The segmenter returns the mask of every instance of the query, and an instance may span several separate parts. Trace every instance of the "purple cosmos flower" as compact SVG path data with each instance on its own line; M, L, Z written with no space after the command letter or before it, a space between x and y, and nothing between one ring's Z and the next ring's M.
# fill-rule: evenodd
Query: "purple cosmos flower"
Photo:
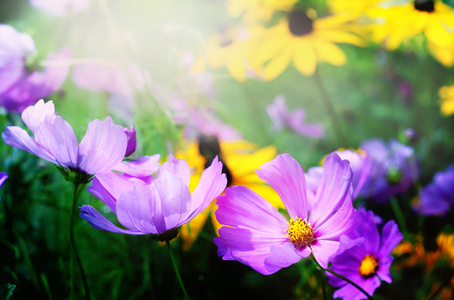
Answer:
M4 24L0 24L0 70L1 70L11 64L19 63L22 65L24 62L26 57L31 54L35 52L35 45L33 40L29 34L17 32L15 28L9 25Z
M297 109L293 112L289 112L287 108L285 103L285 99L281 96L276 96L274 103L268 106L267 109L268 114L272 120L276 131L282 131L286 127L298 134L307 137L319 139L324 137L324 129L322 125L318 123L304 123L305 115L305 111L302 109Z
M370 211L359 209L356 215L358 227L344 237L337 255L331 262L332 263L331 270L349 279L358 285L371 295L373 294L376 288L380 286L380 279L389 283L393 282L389 271L393 259L391 252L399 243L403 237L394 221L387 222L383 227L381 237L374 219L374 214ZM340 289L334 292L333 298L354 299L364 299L365 295L352 285L341 279L327 272L329 284ZM360 246L350 247L351 240L355 240L363 238L364 242Z
M77 171L77 173L95 174L109 171L121 161L125 154L127 143L127 138L121 125L115 125L110 117L103 121L95 120L88 125L88 129L84 137L79 145L75 134L71 126L62 118L55 113L55 108L52 100L45 103L42 99L35 104L25 109L22 114L22 120L35 137L32 137L22 128L15 126L6 127L5 132L2 133L3 140L9 145L29 152L39 157L58 165L67 171Z
M123 191L131 191L136 183L140 183L144 185L151 184L154 180L153 174L159 169L160 165L159 160L160 156L158 154L151 156L145 156L133 161L123 161L113 167L113 171L96 174L91 186L87 190L103 202L114 212L116 212L116 202Z
M290 265L311 254L323 268L327 268L332 255L336 253L339 247L340 236L348 232L353 225L353 217L355 210L352 205L352 190L351 186L352 172L348 161L340 159L338 155L334 153L326 157L322 178L311 210L307 210L307 193L304 173L299 163L288 154L279 155L273 160L265 164L256 172L261 179L267 181L278 193L286 208L291 219L287 220L263 198L249 189L241 186L227 188L224 195L218 197L217 202L219 207L216 213L217 220L224 226L219 231L219 237L213 240L218 247L218 255L222 256L224 260L236 260L251 267L262 274L268 275Z
M157 235L159 240L170 240L176 236L179 227L188 222L208 206L212 200L222 193L227 183L226 176L222 173L222 164L216 157L212 164L203 172L199 183L191 195L189 188L190 170L187 162L181 159L177 159L170 155L169 160L162 165L157 174L156 179L149 184L136 183L131 191L127 189L121 193L114 203L106 203L117 215L118 221L128 229L119 228L110 222L92 207L88 205L82 205L80 216L85 219L95 228L112 232L136 235L152 234ZM117 195L110 194L114 197Z
M363 142L360 147L367 152L372 161L371 172L370 178L363 188L364 193L374 201L383 203L396 194L405 192L416 179L419 175L420 171L417 161L415 157L413 148L402 144L394 140L390 141L388 145L379 139L372 139Z
M3 172L0 172L0 187L2 186L8 177L8 174Z
M71 12L79 12L86 8L89 4L90 0L29 0L30 4L36 8L41 10L51 15L56 16L62 16L67 14Z
M447 213L451 208L454 203L454 196L453 192L454 180L454 165L451 165L444 171L436 173L434 177L432 182L421 190L419 194L419 202L414 209L419 213L425 215L442 215Z
M134 126L132 126L131 129L125 128L124 130L126 134L127 138L127 147L125 157L129 156L135 152L137 146L136 133Z
M0 103L9 111L21 112L30 105L34 104L38 100L50 95L62 85L66 78L69 70L69 64L63 62L71 57L68 49L63 49L59 54L50 54L45 61L48 65L43 72L39 71L29 72L24 65L14 64L3 74L13 74L11 78L15 78L15 80L9 80L9 84L0 84Z
M353 195L353 199L360 197L364 197L365 193L363 189L364 185L369 179L371 167L371 161L367 155L366 151L339 150L334 152L338 154L341 159L348 160L352 169L353 175L352 179ZM308 169L308 171L305 175L308 192L309 202L312 203L316 193L323 171L323 167L313 167Z

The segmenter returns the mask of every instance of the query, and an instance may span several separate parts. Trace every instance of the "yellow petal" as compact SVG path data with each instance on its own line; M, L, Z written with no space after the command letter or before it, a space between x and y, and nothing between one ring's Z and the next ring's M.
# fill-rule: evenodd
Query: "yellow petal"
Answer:
M332 42L339 43L345 43L352 44L358 46L366 46L366 44L364 40L355 35L351 33L339 30L325 30L323 31L319 31L315 33L316 36L321 39Z
M341 49L339 47L332 43L321 41L315 40L313 41L313 45L317 58L321 61L325 61L338 66L342 65L346 63L346 59L345 55Z
M291 61L293 52L292 51L290 46L286 50L271 60L265 67L263 74L263 79L267 81L273 80L285 70L290 62Z
M231 75L239 82L241 82L245 81L246 77L246 61L243 59L236 57L234 57L226 62L226 66Z
M448 32L445 26L441 23L439 19L432 17L428 22L427 27L424 32L428 40L436 45L440 47L445 47L449 45L452 41L453 37L453 33L452 32ZM454 19L454 14L453 17Z
M295 56L294 57L294 64L298 71L305 75L312 75L315 71L317 63L317 59L311 44L307 39L299 41Z

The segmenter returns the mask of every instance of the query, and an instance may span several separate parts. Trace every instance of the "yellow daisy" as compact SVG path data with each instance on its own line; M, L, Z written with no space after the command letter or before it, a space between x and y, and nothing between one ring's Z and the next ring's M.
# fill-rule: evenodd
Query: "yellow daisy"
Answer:
M396 5L388 7L377 7L368 11L368 16L372 18L377 18L377 22L372 28L372 40L376 42L385 42L387 48L394 51L404 40L412 38L423 32L429 42L438 47L444 47L450 45L454 31L454 16L453 9L440 1L424 0L416 0L400 5Z
M288 13L288 17L282 20L276 25L266 30L261 37L261 41L255 48L254 56L251 59L251 65L255 66L259 65L263 66L262 78L267 81L275 78L285 70L292 60L298 71L305 75L310 75L314 73L318 62L324 61L336 65L342 65L346 63L346 58L342 50L333 43L348 43L360 46L364 45L364 41L344 28L350 20L344 16L332 16L313 20L309 18L305 11L298 9L294 9Z
M365 14L366 14L368 10L371 6L377 4L382 0L350 0L346 1L332 0L327 0L327 3L332 13L337 14L348 14L352 18L361 18Z
M247 23L251 23L259 21L269 21L273 15L275 11L281 10L282 11L287 11L293 7L297 0L227 0L227 11L230 16L235 17L242 17L242 20Z
M191 168L191 173L190 189L192 190L196 187L205 166L209 164L210 160L200 153L209 150L212 154L219 151L219 156L225 167L222 171L227 174L228 182L228 186L242 185L247 187L269 200L272 205L277 208L285 208L278 195L274 190L257 176L255 169L260 168L261 165L275 158L277 151L274 146L269 146L258 150L254 144L245 141L231 142L219 142L215 139L208 142L212 144L207 146L205 142L199 147L202 142L198 142L191 144L185 153L177 153L177 158L183 158L187 161ZM187 224L183 225L180 231L180 237L183 243L183 248L188 249L195 240L205 224L210 215L216 232L221 227L217 221L214 213L217 208L214 200L211 205Z
M438 92L440 98L441 110L442 114L446 116L453 114L454 114L454 85L450 85L452 86L448 86L440 88Z
M429 42L427 46L428 48L434 56L439 62L445 66L449 67L454 65L454 34L452 34L450 39L446 40L447 44L443 46L439 46L436 44Z
M252 56L254 51L255 37L259 36L264 29L259 26L250 26L226 30L213 37L208 42L207 49L207 63L209 68L217 68L225 66L230 73L237 81L242 82L245 80L248 72L254 73L252 66L248 64L247 57Z

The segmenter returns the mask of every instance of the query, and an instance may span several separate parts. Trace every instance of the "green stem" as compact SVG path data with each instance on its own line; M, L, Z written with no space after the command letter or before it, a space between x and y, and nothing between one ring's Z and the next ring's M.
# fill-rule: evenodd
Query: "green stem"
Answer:
M329 97L324 86L321 78L319 74L319 71L316 71L313 76L313 77L318 88L320 92L322 100L334 124L333 125L334 130L339 143L341 144L345 147L347 147L347 141L343 132L340 119L334 108L334 106Z
M70 240L72 248L72 252L75 256L77 261L82 278L83 283L85 291L85 295L87 300L91 299L88 285L84 270L77 250L75 241L74 236L74 209L77 205L77 201L84 185L85 184L74 184L74 191L71 208L70 209ZM74 271L72 267L71 267L71 278L74 278ZM72 266L73 262L73 257L71 254L71 266ZM72 288L72 282L71 285Z
M403 231L404 235L408 232L408 229L406 223L405 218L397 200L395 197L391 197L390 201L392 209L395 215L400 228Z
M174 267L175 272L181 288L184 294L185 298L189 300L189 297L184 286L183 282L179 273L175 259L171 248L170 243L167 239L166 242L165 240L167 246L168 246L172 263Z
M321 267L319 263L316 261L314 257L312 257L313 261L315 261L318 266L323 270L328 272L337 277L343 280L352 285L360 291L370 300L374 300L374 298L370 295L362 288L358 285L349 279L329 269L325 269Z

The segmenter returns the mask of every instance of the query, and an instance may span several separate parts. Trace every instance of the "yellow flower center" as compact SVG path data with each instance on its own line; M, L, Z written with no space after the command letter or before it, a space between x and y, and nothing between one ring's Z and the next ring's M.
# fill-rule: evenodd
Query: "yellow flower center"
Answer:
M294 219L290 219L288 224L289 226L286 231L286 235L289 239L292 244L297 248L301 247L305 245L309 246L314 238L314 231L311 224L301 218Z
M379 267L378 262L375 258L374 255L366 255L363 259L360 265L359 270L360 274L365 278L369 278L373 276L375 274Z
M415 0L414 4L414 8L419 11L428 12L430 13L434 11L435 7L434 5L434 1L430 0Z

